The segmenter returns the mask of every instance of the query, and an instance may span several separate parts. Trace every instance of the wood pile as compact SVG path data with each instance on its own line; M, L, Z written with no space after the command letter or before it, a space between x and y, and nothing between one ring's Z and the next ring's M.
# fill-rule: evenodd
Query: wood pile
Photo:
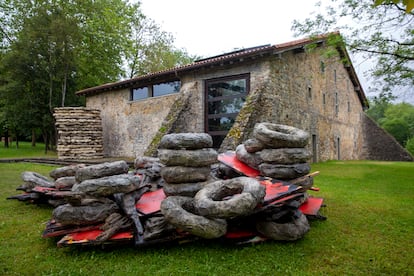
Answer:
M80 107L65 107L61 108L55 108L54 113L58 135L57 151L59 159L92 159L103 158L103 143L102 122L99 110L95 109Z

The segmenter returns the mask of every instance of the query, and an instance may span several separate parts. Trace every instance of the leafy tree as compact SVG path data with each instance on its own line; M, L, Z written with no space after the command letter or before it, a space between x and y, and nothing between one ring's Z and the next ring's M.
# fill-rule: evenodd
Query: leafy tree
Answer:
M346 0L340 1L332 0L330 5L326 7L325 12L315 14L313 18L307 18L301 22L296 19L293 23L292 28L297 35L316 35L329 32L333 30L340 30L346 44L351 51L355 53L361 53L366 58L376 59L376 65L372 72L372 76L382 83L382 91L387 92L396 87L412 92L414 84L414 18L414 14L410 7L412 7L412 0L390 0L376 1L376 6L372 0Z
M391 93L387 93L381 92L378 96L374 96L369 102L370 102L370 107L366 112L374 121L379 122L380 120L381 119L385 117L385 112L388 107L392 105L392 101L395 100L395 95L394 97Z
M414 0L375 0L375 1L374 5L377 6L383 4L392 3L397 4L401 4L406 7L405 9L407 13L408 13L414 9Z
M160 70L190 60L186 52L172 47L173 40L170 34L161 31L155 24L150 22L140 11L139 3L132 4L125 0L0 0L0 101L3 105L2 110L3 125L13 126L13 131L21 133L29 130L34 134L41 128L46 145L54 143L55 133L52 112L55 107L68 106L78 106L82 104L82 99L76 96L74 92L81 89L119 80L126 75L125 64L133 64L130 68L133 73L146 73L150 70ZM138 40L139 34L144 34L145 40Z
M406 147L405 147L411 154L412 155L414 156L414 137L413 137L409 139L408 139L406 143Z
M408 123L401 118L394 118L390 119L388 118L383 122L381 124L382 128L383 128L389 133L404 147L406 142L410 136L410 132L408 128Z
M385 111L384 118L380 119L379 122L380 126L382 127L395 137L400 144L404 146L406 145L407 140L414 136L414 106L410 104L404 103L400 103L398 104L390 105Z
M188 64L197 58L189 55L184 49L178 49L173 46L174 40L173 36L170 34L161 30L151 19L147 18L142 14L140 14L131 21L131 44L126 56L126 61L128 65L128 77L131 78L137 75L143 75L149 73L171 68L178 65Z

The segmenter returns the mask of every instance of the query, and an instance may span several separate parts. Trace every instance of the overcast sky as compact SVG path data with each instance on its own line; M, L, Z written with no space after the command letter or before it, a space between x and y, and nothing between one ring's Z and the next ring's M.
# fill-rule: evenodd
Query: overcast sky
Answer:
M290 41L294 39L291 29L292 20L309 17L310 12L315 10L315 4L318 0L301 0L297 1L275 0L157 0L141 0L141 7L145 15L152 19L161 26L163 30L172 33L175 38L175 45L180 48L185 48L189 54L208 57L238 49L267 44L276 44Z

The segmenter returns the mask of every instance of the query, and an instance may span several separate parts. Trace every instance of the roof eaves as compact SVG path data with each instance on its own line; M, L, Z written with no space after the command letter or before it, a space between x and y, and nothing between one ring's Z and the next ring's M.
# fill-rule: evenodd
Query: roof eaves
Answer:
M167 75L172 74L176 75L180 73L186 72L199 69L207 66L222 65L225 63L236 60L242 61L244 58L251 57L257 54L262 54L274 51L274 46L266 45L264 46L250 48L244 51L240 50L231 53L218 56L211 58L205 59L198 61L185 65L172 68L152 73L113 83L109 83L98 86L85 89L76 92L77 95L95 94L111 90L120 89L124 88L131 87L140 82Z

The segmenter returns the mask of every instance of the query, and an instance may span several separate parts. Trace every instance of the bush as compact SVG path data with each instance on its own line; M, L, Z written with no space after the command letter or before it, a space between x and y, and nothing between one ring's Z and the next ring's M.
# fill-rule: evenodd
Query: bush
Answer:
M408 152L410 152L410 154L414 156L414 137L412 137L406 141L406 147L405 147Z

